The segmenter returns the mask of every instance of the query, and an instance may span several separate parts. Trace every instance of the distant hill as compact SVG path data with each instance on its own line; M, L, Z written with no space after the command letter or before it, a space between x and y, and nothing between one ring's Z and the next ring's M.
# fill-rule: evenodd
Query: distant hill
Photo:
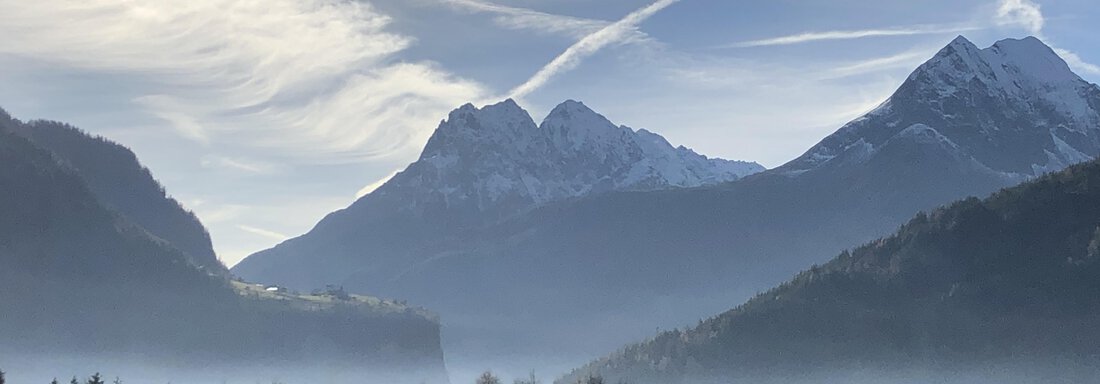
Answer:
M322 367L339 367L341 371L389 377L396 382L446 382L437 317L400 304L361 297L305 296L251 291L240 283L230 281L222 270L195 265L193 257L103 204L87 183L87 177L53 153L12 132L21 123L0 112L0 226L0 349L0 361L21 361L21 371L40 368L60 359L86 365L76 371L112 370L135 381L166 381L181 378L177 373L203 366L203 373L232 381L257 380L257 372L284 372L283 380L349 382L355 378L334 379ZM175 373L155 377L147 373L159 366ZM92 366L93 360L110 366Z
M195 264L213 271L224 271L225 267L218 260L212 247L210 236L194 214L186 210L174 199L168 196L163 188L153 177L149 170L142 165L132 151L121 145L102 137L93 137L77 128L63 123L50 121L32 121L24 124L12 124L12 130L42 148L47 149L84 179L92 193L106 206L124 215L129 220L189 255Z
M1090 382L1100 370L1100 331L1094 326L1100 317L1100 162L1091 162L997 193L984 200L970 198L914 218L894 234L847 252L729 311L687 330L666 332L649 341L633 345L578 370L559 382L572 383L576 378L598 373L611 382L649 383L810 382L944 382Z

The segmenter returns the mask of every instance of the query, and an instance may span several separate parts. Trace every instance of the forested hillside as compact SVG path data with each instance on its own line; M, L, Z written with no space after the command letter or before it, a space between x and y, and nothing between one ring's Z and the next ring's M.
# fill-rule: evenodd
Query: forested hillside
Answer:
M142 382L173 378L173 369L200 366L210 368L206 375L225 367L227 373L252 379L266 367L279 370L291 369L298 381L317 380L321 365L342 366L348 372L369 372L400 382L445 382L438 319L424 311L392 303L347 296L315 298L305 304L295 295L270 296L252 292L233 282L221 271L195 265L191 256L100 203L79 172L47 150L38 147L10 130L13 123L6 114L0 116L0 243L0 356L5 362L26 359L108 362L107 368L142 366L143 372L164 365L168 376L146 376L130 372L126 375ZM243 379L235 375L221 379Z
M970 198L916 217L894 234L842 254L824 265L816 266L747 303L685 331L666 332L645 343L634 345L574 373L574 377L599 372L607 377L642 383L691 383L745 379L784 380L810 374L819 379L837 372L924 372L919 374L991 370L1002 376L1034 380L1065 366L1077 368L1051 378L1084 377L1096 373L1096 356L1100 356L1100 334L1095 325L1100 316L1100 162L1091 162L1000 192L985 200Z
M122 214L129 220L189 255L194 263L211 271L224 271L225 267L219 262L212 247L210 236L194 214L181 206L179 202L167 195L165 190L154 178L149 170L142 165L132 151L121 145L102 137L94 137L70 125L52 121L34 121L23 124L14 121L11 125L14 132L28 139L36 145L50 151L83 179L91 192L106 206Z

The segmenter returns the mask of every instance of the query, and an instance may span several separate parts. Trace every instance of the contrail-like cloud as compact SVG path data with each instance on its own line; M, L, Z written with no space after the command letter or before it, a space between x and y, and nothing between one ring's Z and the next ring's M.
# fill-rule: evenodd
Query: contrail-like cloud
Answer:
M913 68L928 58L930 54L928 50L924 49L916 49L888 56L869 59L835 68L829 72L824 78L831 79L863 74L881 71L886 69L903 68Z
M612 24L608 21L582 18L546 13L524 8L501 5L478 0L443 0L444 4L466 11L480 13L488 13L496 15L494 19L495 23L505 28L518 30L525 29L530 29L551 34L561 34L580 39Z
M571 46L545 66L527 81L514 89L509 93L509 97L517 99L522 98L540 88L556 75L574 68L585 58L590 56L606 46L623 40L635 32L638 25L661 10L679 1L680 0L659 0L649 5L631 13L622 19L586 36Z
M843 30L816 32L810 32L765 39L746 41L723 46L719 48L739 48L798 44L802 43L831 40L845 40L872 37L921 35L933 34L956 33L981 29L976 27L958 26L916 26L911 27L884 29L849 30Z

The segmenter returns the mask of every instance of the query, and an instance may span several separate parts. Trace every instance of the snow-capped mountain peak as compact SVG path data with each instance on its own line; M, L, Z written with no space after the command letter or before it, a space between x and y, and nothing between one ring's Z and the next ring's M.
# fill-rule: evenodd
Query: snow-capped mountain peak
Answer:
M928 78L935 85L947 90L953 90L971 80L977 80L989 87L1005 92L1021 95L1058 87L1073 87L1082 81L1054 51L1035 37L1028 37L1021 39L1004 39L985 49L980 49L964 37L959 36L911 75L910 79Z
M617 190L650 190L679 187L692 187L731 181L765 169L754 163L707 158L684 147L674 147L659 134L617 125L580 102L569 100L555 107L538 127L528 113L511 99L478 109L469 103L451 112L435 131L418 160L373 194L399 196L410 201L409 207L441 207L445 209L461 209L514 211L534 207L551 201Z
M870 159L886 145L922 139L903 130L916 126L927 128L952 144L949 149L981 168L1015 179L1030 177L1100 155L1100 88L1077 77L1055 51L1034 37L1001 40L986 49L980 49L961 35L915 70L891 97L875 110L843 127L797 159L780 168L788 174L798 174L828 165L835 159ZM859 151L858 155L840 156L850 151Z

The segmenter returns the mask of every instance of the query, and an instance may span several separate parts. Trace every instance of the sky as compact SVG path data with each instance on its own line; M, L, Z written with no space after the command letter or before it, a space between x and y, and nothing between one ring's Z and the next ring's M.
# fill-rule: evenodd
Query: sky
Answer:
M939 0L917 1L797 0L235 0L0 0L0 107L22 120L45 119L64 121L131 147L172 195L197 214L210 231L219 257L228 265L308 230L327 213L350 204L411 162L446 113L467 102L483 105L514 97L537 121L564 99L580 100L617 123L648 129L709 156L754 161L773 168L797 156L826 135L885 100L914 68L960 33L984 48L1000 39L1036 35L1057 50L1079 75L1095 83L1100 77L1100 34L1092 20L1100 19L1100 6L1092 0Z

